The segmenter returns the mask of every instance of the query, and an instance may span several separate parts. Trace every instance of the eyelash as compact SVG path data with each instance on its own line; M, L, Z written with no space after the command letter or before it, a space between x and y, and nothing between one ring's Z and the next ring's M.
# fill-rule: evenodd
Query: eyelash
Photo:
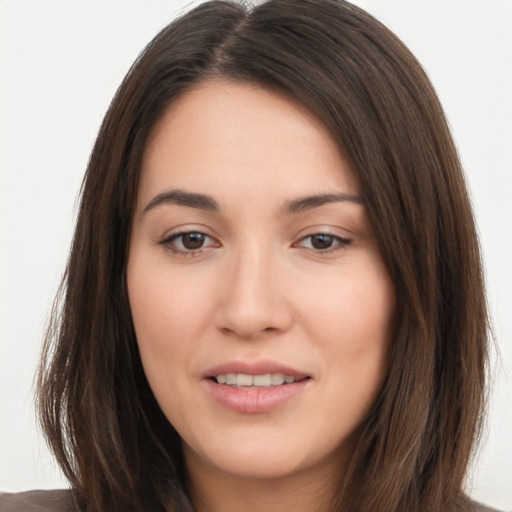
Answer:
M205 233L191 230L193 231L185 231L174 233L158 243L173 252L172 253L186 257L193 257L210 247L220 247L219 243L214 241L212 237ZM321 254L329 254L336 251L344 249L353 242L352 240L328 233L318 232L303 237L291 246L296 247L302 247L310 251ZM188 235L198 235L205 240L208 239L215 242L206 246L202 245L196 249L188 249L186 248L180 249L175 246L175 242L180 239L183 248L183 237ZM324 249L320 249L313 247L306 247L302 245L307 239L312 240L314 237L325 237L337 245L333 247L332 245Z
M181 244L183 247L183 237L190 235L198 235L206 239L214 240L213 238L205 233L198 231L190 230L192 231L185 231L174 233L160 242L161 245L170 250L173 254L181 255L187 257L192 257L200 253L210 246L202 246L197 249L179 249L174 245L175 241L181 239ZM221 245L217 243L210 245L216 247Z
M301 247L301 244L308 239L312 241L313 237L325 237L329 239L337 245L333 246L323 249L319 249L314 247L303 247L316 253L325 254L329 254L336 251L344 249L353 242L352 240L345 238L329 233L320 232L308 235L300 239L297 243L293 244L294 247Z

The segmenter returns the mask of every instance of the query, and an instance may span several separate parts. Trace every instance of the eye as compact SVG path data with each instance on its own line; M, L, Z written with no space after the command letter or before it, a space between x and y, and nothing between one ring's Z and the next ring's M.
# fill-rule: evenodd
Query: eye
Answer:
M309 235L301 239L296 245L297 247L301 247L320 252L329 252L338 249L342 249L351 243L351 240L334 235L325 233L319 233L315 234Z
M163 245L174 253L183 254L194 254L203 250L209 247L217 247L220 245L213 238L204 233L196 231L190 231L184 232L175 233L160 242L161 245Z

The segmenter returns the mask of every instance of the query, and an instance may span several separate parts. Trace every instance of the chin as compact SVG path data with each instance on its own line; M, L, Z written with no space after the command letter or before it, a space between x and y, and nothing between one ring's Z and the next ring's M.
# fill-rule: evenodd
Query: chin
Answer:
M235 476L240 479L263 480L286 478L302 470L301 460L286 453L270 453L267 451L259 450L251 453L231 453L209 453L204 455L209 466L215 468L217 471Z
M332 467L333 463L337 465L336 459L340 459L340 448L323 451L319 446L309 446L306 439L295 439L286 432L280 436L275 434L270 440L263 432L255 437L247 437L241 441L228 435L222 441L212 442L208 446L192 448L184 443L184 452L187 465L198 463L202 465L207 464L211 469L243 479L266 480L271 479L275 480L290 477L320 467L326 464Z

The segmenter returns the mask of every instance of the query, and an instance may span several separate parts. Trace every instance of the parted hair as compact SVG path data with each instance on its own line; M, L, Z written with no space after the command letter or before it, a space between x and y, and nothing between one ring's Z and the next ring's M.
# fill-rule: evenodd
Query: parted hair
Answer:
M81 511L191 511L179 436L158 407L143 371L128 302L126 271L130 232L143 155L148 135L166 108L180 94L205 81L219 79L254 84L282 93L304 105L325 124L358 179L364 204L397 295L396 320L389 367L381 393L360 428L357 445L332 506L332 511L391 512L477 510L464 492L465 476L481 429L484 410L488 353L488 322L478 240L463 172L442 108L424 70L403 43L390 30L360 8L342 0L271 0L252 7L224 1L207 1L170 23L141 53L117 91L98 134L85 175L71 253L46 336L38 378L38 411L47 440L76 494Z

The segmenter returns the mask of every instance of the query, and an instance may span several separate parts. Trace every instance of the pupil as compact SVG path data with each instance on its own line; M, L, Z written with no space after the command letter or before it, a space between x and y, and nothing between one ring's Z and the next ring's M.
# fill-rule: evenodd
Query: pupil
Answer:
M316 235L312 236L312 246L316 249L326 249L330 247L331 247L333 241L333 237L329 235Z
M201 248L204 242L204 235L200 233L189 233L184 235L183 236L183 244L185 248L193 250L193 249L197 249Z

